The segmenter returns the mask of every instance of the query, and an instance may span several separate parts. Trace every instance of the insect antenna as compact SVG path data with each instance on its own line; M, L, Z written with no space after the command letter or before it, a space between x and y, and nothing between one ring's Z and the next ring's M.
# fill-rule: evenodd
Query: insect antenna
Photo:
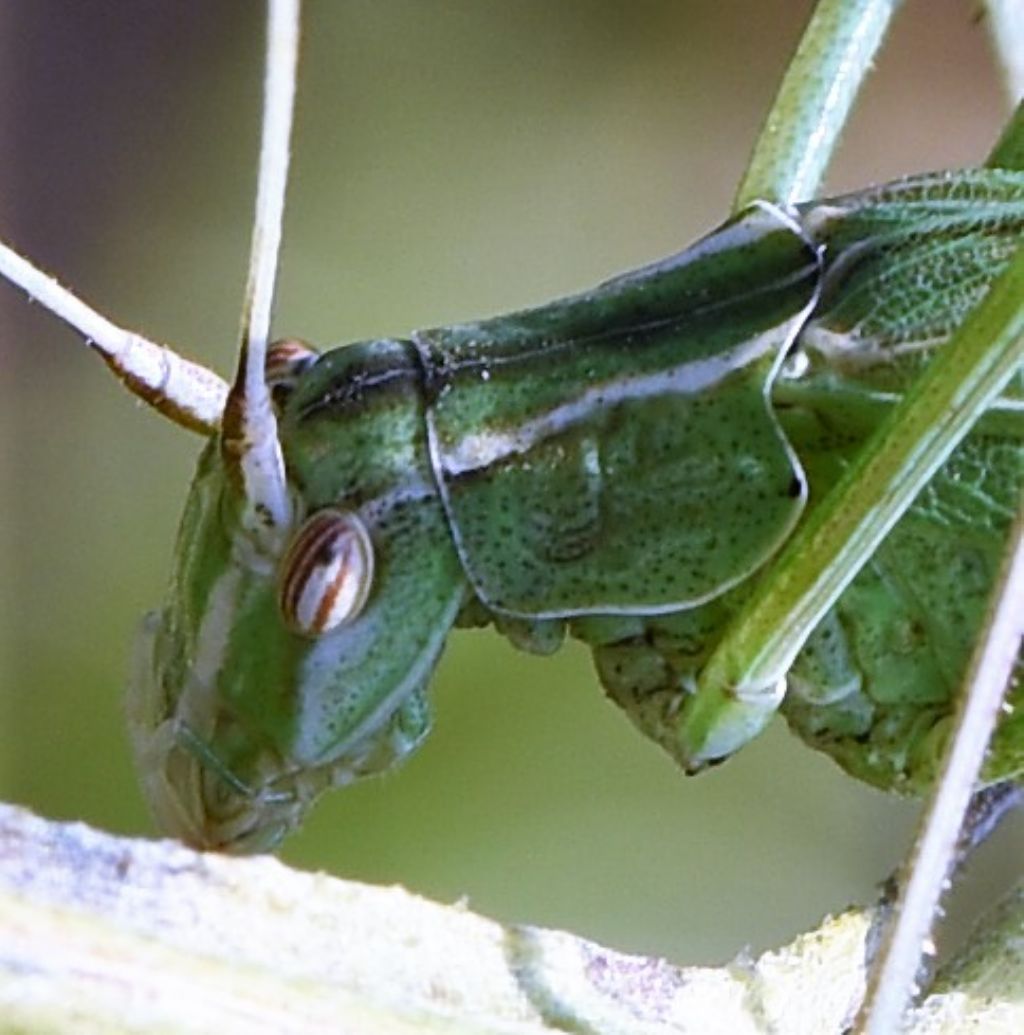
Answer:
M1019 0L986 0L984 7L985 19L1010 103L1019 103L1024 95L1024 18L1020 14Z
M240 489L242 499L241 526L258 545L276 552L292 517L275 415L265 375L265 367L288 172L299 37L299 0L269 0L263 123L256 208L251 247L249 273L243 305L238 368L225 405L220 444L227 471Z
M170 348L156 343L135 332L117 326L58 283L55 279L26 260L0 240L0 273L85 337L88 345L97 352L119 380L135 395L180 426L208 435L215 434L219 428L229 387L224 380L203 365L184 358Z
M922 956L930 954L930 934L942 892L948 887L950 874L957 859L961 831L1012 673L1024 633L1024 617L1019 606L1024 593L1024 506L1022 502L1008 540L1006 556L981 639L970 664L960 699L961 703L935 792L931 797L909 857L894 920L885 937L869 985L868 994L857 1030L865 1035L877 1035L896 1030L905 1006L916 990Z

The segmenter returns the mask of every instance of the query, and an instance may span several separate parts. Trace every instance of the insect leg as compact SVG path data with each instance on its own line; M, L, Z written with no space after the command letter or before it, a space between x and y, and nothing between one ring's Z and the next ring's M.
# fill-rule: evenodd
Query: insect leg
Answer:
M884 39L885 32L901 0L823 0L816 7L793 58L788 67L757 142L733 204L734 214L759 198L789 205L815 196L861 86Z
M987 622L985 633L972 660L960 700L956 732L945 755L941 777L924 818L907 865L908 876L902 888L895 923L888 929L877 966L873 970L861 1023L863 1032L874 1035L894 1030L910 997L916 991L922 952L928 941L934 917L956 856L958 836L1000 708L1024 635L1024 617L1018 604L1024 589L1024 507L1020 508L1011 534L1004 568Z
M872 971L858 1024L866 1033L883 1032L896 1027L906 1005L927 975L929 933L938 914L941 895L970 854L995 828L1006 815L1024 801L1024 788L1010 781L975 791L981 766L995 726L1024 631L1018 604L1024 590L1024 497L1007 544L1004 575L993 594L993 601L961 692L955 722L943 760L940 776L931 794L913 846L896 879L899 899L886 930ZM988 160L990 167L1020 168L1024 163L1024 106L1020 104Z
M768 721L781 699L785 675L810 634L927 482L1019 368L1024 357L1024 249L1019 249L1008 267L899 404L894 407L837 484L788 543L729 628L700 675L696 692L687 700L677 724L681 752L693 768L733 752Z

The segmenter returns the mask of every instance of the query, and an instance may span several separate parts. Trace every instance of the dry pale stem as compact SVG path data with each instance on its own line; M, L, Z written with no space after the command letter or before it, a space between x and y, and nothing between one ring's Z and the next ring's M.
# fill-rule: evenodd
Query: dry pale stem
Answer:
M865 948L871 939L873 911L850 910L777 951L717 967L676 967L663 960L626 956L565 933L526 927L504 927L457 905L434 904L398 888L371 887L289 869L272 858L241 859L196 853L175 843L120 839L77 824L54 824L12 807L0 806L0 1031L26 1033L275 1033L540 1032L633 1033L838 1033L850 1021L863 991ZM915 1017L913 1032L1024 1031L1024 895L1021 890L971 943Z

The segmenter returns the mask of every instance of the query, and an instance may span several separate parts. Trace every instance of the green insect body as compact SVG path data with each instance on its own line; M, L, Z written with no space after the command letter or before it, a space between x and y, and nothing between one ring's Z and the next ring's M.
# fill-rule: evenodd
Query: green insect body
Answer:
M132 695L132 735L148 796L164 827L195 843L245 851L269 848L292 829L320 791L390 767L413 749L429 730L426 688L451 628L492 623L518 647L543 653L557 649L566 631L593 646L600 682L634 722L688 768L699 768L682 747L673 721L724 628L803 515L824 496L873 428L1010 259L1024 229L1024 174L989 170L925 176L794 210L756 204L681 254L548 306L481 322L348 346L315 359L293 346L273 353L267 373L278 404L281 443L295 514L291 548L280 558L249 551L235 532L236 504L216 440L203 452L184 516L168 605L148 621ZM918 792L930 781L1024 477L1024 403L1019 379L973 431L814 632L789 674L784 713L800 735L859 777L889 789ZM1024 709L1016 708L998 731L986 777L994 781L1024 774Z
M934 780L952 717L953 700L974 644L1024 481L1024 379L1019 375L998 405L987 413L892 532L812 636L789 673L782 709L793 729L857 777L888 790L922 794ZM801 332L801 373L778 378L772 390L777 413L809 476L812 503L830 489L880 419L880 411L918 375L924 363L972 308L1021 240L1021 175L990 171L920 178L802 209L804 222L824 246L825 275L818 307ZM672 736L671 716L678 706L679 686L693 680L727 623L753 587L750 580L703 607L633 625L573 628L593 643L602 683L639 726L687 766ZM1019 672L990 754L986 778L994 781L1024 774L1024 692Z

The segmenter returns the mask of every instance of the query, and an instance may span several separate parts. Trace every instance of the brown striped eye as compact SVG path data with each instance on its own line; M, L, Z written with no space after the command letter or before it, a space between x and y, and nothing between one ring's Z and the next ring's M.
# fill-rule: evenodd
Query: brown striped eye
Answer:
M355 514L327 508L311 515L299 529L283 557L279 570L278 594L280 611L285 622L293 631L308 637L318 637L356 617L364 605L373 581L374 558L371 540L364 524Z
M297 338L275 340L268 346L265 364L265 377L267 385L275 399L280 402L291 391L300 375L317 359L318 353L303 341Z

